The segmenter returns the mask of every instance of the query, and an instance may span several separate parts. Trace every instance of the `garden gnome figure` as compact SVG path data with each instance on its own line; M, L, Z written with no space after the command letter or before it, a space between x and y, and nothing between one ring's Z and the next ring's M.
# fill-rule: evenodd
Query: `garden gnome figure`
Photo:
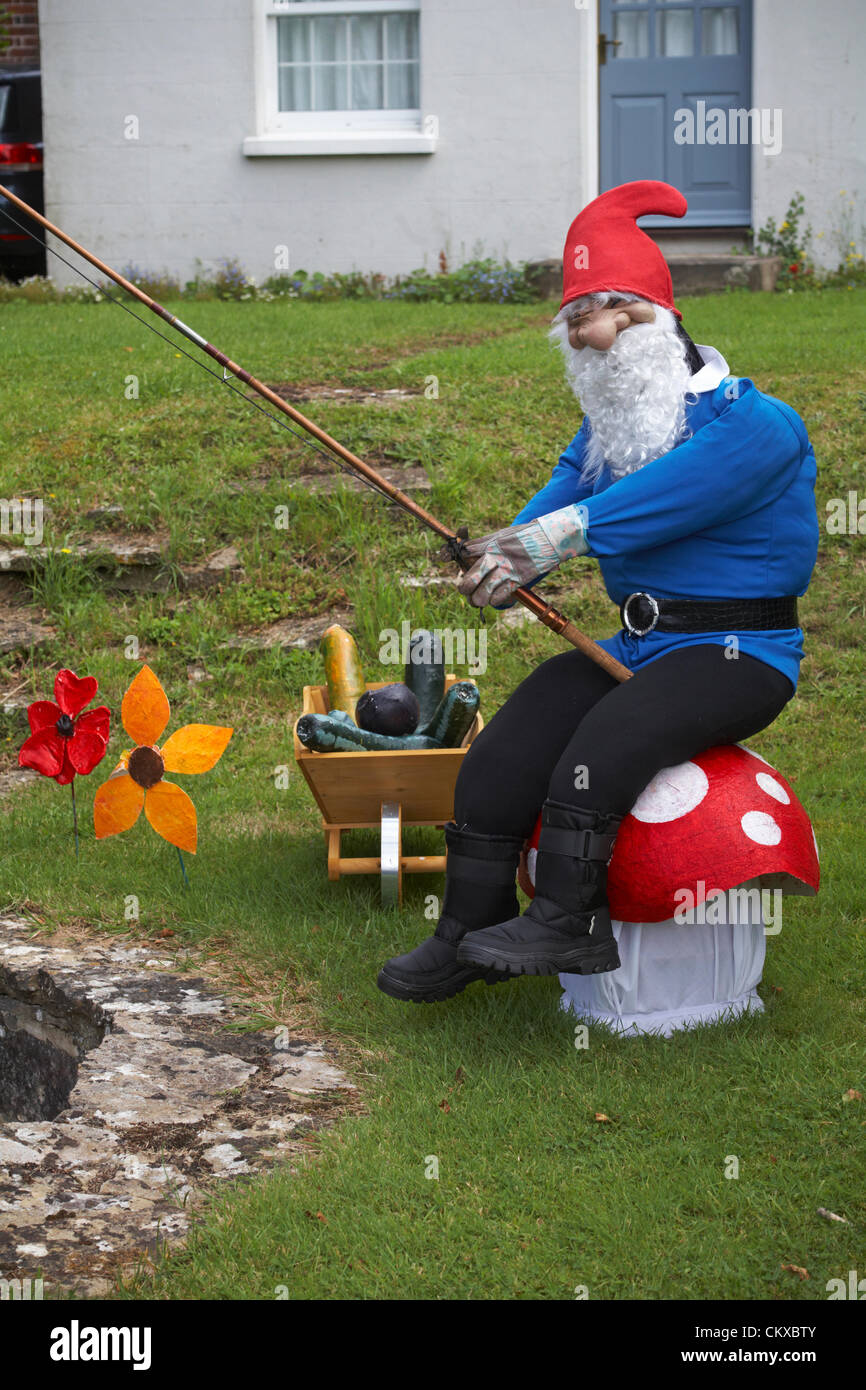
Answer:
M565 245L563 301L550 334L563 352L567 379L584 413L583 423L544 485L509 526L467 543L459 590L476 606L508 607L518 586L532 585L563 563L581 557L598 561L609 596L620 609L621 630L600 644L634 673L621 685L575 648L546 660L523 681L475 739L462 764L455 792L454 820L446 828L448 855L442 915L434 934L411 952L387 962L378 976L381 989L398 999L419 1002L447 999L473 981L531 974L608 972L620 966L607 903L607 872L621 822L653 776L712 747L747 739L772 723L794 693L804 646L796 599L806 591L816 559L815 457L802 421L792 408L733 375L715 347L696 345L682 327L665 258L635 222L643 214L684 215L687 201L669 184L642 180L612 189L591 202L572 223ZM524 914L518 908L514 877L521 851L541 808L542 825L535 868L535 896Z

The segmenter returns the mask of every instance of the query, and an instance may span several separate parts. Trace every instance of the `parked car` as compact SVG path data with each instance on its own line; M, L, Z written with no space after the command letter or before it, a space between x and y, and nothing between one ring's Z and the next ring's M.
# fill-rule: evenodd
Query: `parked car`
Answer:
M41 73L37 70L8 69L0 69L0 183L39 211L43 211L43 161L41 87ZM0 196L0 274L17 279L28 275L45 273L45 249L6 215L6 208L22 223L27 218Z

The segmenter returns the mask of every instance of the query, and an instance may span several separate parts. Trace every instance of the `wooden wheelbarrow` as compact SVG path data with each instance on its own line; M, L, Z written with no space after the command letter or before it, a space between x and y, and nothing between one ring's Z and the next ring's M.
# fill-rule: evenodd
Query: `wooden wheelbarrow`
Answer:
M328 880L336 881L344 874L380 874L382 904L401 905L403 873L437 873L445 870L446 855L404 855L402 851L402 826L443 826L452 818L455 782L466 750L484 724L479 711L460 748L315 753L303 747L293 726L294 757L322 814L327 851ZM341 837L343 830L380 827L380 855L365 857L344 857L341 853ZM303 714L329 712L326 685L303 687ZM380 689L389 682L366 683L367 690ZM458 679L454 674L446 675L446 690Z

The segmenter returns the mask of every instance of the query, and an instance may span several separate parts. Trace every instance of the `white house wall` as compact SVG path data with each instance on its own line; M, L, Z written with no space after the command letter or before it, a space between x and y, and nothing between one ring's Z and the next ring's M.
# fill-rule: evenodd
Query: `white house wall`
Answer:
M819 4L774 0L755 0L753 107L782 110L782 149L778 155L765 155L757 146L753 159L753 224L758 230L771 215L781 224L791 195L797 190L804 194L806 217L815 232L814 253L823 264L836 265L840 256L832 233L842 205L854 197L857 230L866 217L863 195L866 184L866 7L863 0L824 0Z
M422 111L439 117L439 143L434 154L244 157L242 140L255 133L254 2L245 0L40 0L46 160L46 215L111 263L190 276L197 257L208 267L221 257L235 257L258 279L274 272L274 246L288 245L291 268L404 272L423 264L433 268L442 249L454 264L477 250L515 260L559 255L568 223L595 190L594 73L595 9L560 0L421 0ZM127 117L138 117L139 139L125 138ZM74 277L55 262L51 271L62 283Z

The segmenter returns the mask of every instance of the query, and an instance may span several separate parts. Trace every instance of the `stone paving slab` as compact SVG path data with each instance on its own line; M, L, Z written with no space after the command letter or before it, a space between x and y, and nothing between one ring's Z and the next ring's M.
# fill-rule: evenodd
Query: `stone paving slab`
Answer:
M359 492L369 492L371 487L358 476L335 467L332 473L302 473L298 478L286 481L286 486L292 490L328 495L342 487ZM431 492L432 483L425 469L420 465L400 468L376 465L376 470L385 480L409 495L419 492Z
M236 496L262 492L275 486L292 491L302 491L328 495L341 487L360 492L371 490L360 477L348 471L348 465L343 469L335 462L331 467L323 461L322 467L306 467L295 477L284 477L273 474L266 474L229 481L226 490ZM367 460L385 480L407 493L432 491L432 480L421 464L410 464L399 467Z
M0 608L0 656L39 647L56 635L54 630L47 625L36 620L24 610Z
M0 772L0 797L26 786L34 783L38 780L39 774L28 768L21 768L16 766Z
M326 401L342 404L355 404L389 406L399 406L420 399L423 387L382 388L369 386L336 387L329 384L307 384L277 383L270 388L286 402L295 403Z
M107 534L66 547L60 552L45 546L0 546L0 575L24 584L54 555L60 553L90 563L106 588L123 592L166 592L175 587L186 590L206 589L226 581L234 582L243 578L244 573L237 548L233 546L223 547L198 564L172 567L167 562L167 538L158 536L114 536ZM15 650L31 644L26 639L29 631L39 637L38 625L20 618L16 624L9 621L11 647L6 650ZM4 624L0 624L0 654L4 649Z
M43 565L47 557L58 553L122 568L155 568L164 564L161 543L149 536L145 538L101 538L64 547L59 553L55 547L35 546L0 547L0 570L19 575L31 574Z
M308 1134L334 1121L349 1102L355 1089L317 1038L229 1031L225 1026L245 1010L153 948L98 935L66 947L32 936L32 924L13 916L0 917L0 1062L3 1066L5 996L7 1040L11 998L52 1002L54 1026L64 999L108 1021L103 1040L79 1057L77 1077L65 1107L51 1119L0 1119L0 1278L44 1278L47 1295L65 1289L82 1298L109 1295L116 1272L154 1254L161 1242L176 1243L184 1237L198 1199L220 1181L262 1172L302 1151Z
M325 630L334 623L351 628L352 614L350 610L336 609L327 613L307 618L297 617L282 619L258 633L242 635L230 639L223 645L228 649L246 650L252 652L277 647L287 650L316 648Z

